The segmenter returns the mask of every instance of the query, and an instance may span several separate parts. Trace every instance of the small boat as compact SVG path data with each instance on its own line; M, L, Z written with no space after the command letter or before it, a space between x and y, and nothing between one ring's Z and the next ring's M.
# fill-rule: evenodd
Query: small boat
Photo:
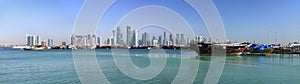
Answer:
M237 56L241 55L246 48L247 44L239 43L223 44L214 44L207 42L203 42L205 43L197 43L199 44L195 45L196 44L190 45L192 50L194 50L199 54L212 54L212 45L218 46L222 46L226 47L224 49L226 50L226 54L229 55L235 55L233 56L239 55Z
M16 46L12 46L11 49L18 50L20 50L26 48L30 48L30 46L26 46L18 45L14 45Z
M149 49L149 47L145 46L139 46L135 47L130 47L130 49Z
M246 46L249 44L243 43L233 43L231 44L227 44L226 46L226 50L227 54L231 55L235 55L240 56L242 54L244 54L242 53L246 50Z
M268 54L272 53L274 49L273 48L274 45L272 44L273 45L269 45L259 44L261 45L255 44L258 46L253 47L253 51L250 53L264 53Z
M26 48L22 48L25 50L34 50L34 51L47 50L48 48L49 47L39 45L37 46Z
M228 46L226 49L227 54L232 55L238 55L238 56L242 54L244 53L242 52L246 49L241 47L236 47Z

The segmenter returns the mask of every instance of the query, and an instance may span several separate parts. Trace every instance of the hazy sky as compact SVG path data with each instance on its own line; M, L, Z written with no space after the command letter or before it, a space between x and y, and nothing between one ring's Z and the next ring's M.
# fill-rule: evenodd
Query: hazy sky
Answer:
M267 34L269 31L270 41L274 43L274 35L276 31L278 42L288 42L300 40L300 10L300 0L213 0L222 18L227 36L227 38L233 41L242 41L249 40L247 41L267 42ZM40 35L44 39L53 38L56 44L65 41L69 42L73 30L73 26L77 15L84 0L0 0L0 43L19 44L25 44L25 34L31 34ZM207 31L201 19L192 8L188 4L181 0L119 0L108 10L104 16L97 32L97 35L101 35L105 38L111 36L111 32L124 16L133 10L142 6L153 5L157 5L165 7L175 12L185 19L189 24L194 32L199 35L199 34L207 36ZM120 24L123 34L127 25L135 27L136 24ZM144 13L163 14L165 12L156 12L152 10ZM136 16L135 19L140 18L153 18L153 17ZM159 16L154 18L165 18L165 17ZM172 19L168 19L167 21Z

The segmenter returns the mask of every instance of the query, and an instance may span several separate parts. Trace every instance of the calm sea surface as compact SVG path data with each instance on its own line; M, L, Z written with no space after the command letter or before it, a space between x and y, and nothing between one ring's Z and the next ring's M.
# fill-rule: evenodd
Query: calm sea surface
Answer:
M14 83L31 84L39 83L46 84L64 84L68 83L77 84L81 84L75 70L74 65L72 54L72 50L57 50L35 51L13 50L6 48L0 48L0 84L16 84ZM274 55L263 57L264 56L249 57L227 56L226 63L222 75L219 82L221 84L283 84L300 84L300 56L284 56ZM180 50L166 50L168 57L166 65L162 72L156 77L152 79L148 80L137 80L129 77L123 74L116 66L114 62L113 58L111 54L111 50L103 49L97 49L96 52L98 61L104 74L109 81L113 84L121 84L125 83L130 84L168 84L172 82L176 76L180 66ZM192 61L196 60L200 60L199 68L197 76L194 82L196 84L203 83L209 68L210 62L209 57L201 57L189 56L184 59ZM130 50L131 58L134 63L141 68L146 67L151 63L148 57L149 50ZM193 51L183 51L188 52L193 53Z

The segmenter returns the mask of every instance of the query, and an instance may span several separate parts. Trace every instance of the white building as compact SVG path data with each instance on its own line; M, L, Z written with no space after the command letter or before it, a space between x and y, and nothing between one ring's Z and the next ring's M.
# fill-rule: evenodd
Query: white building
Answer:
M42 46L47 46L47 41L46 40L42 40L41 43Z
M152 46L159 46L158 42L159 41L155 39L153 40L152 41Z
M133 30L132 33L131 42L131 46L139 46L138 39L138 31L137 30Z
M131 44L132 40L131 42L132 33L131 28L130 26L127 26L127 35L126 40L127 46L131 46L132 42Z
M41 40L40 36L34 35L32 35L26 34L26 45L30 46L41 45Z
M96 47L97 42L96 41L97 37L96 39L96 35L92 34L84 35L77 35L73 34L71 38L71 45L73 45L77 47Z

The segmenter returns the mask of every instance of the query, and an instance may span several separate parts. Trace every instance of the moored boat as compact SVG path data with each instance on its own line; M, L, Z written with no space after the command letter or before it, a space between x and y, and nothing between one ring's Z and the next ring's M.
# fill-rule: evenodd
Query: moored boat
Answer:
M254 48L252 52L250 53L260 53L271 54L272 53L274 49L273 48L274 45L273 44L271 45L267 45L261 44L259 45L252 48Z
M30 48L30 46L17 45L13 46L10 48L12 49L20 50L26 48Z
M43 50L47 50L49 48L47 46L43 46L40 45L31 47L23 48L25 50L31 50L38 51Z

